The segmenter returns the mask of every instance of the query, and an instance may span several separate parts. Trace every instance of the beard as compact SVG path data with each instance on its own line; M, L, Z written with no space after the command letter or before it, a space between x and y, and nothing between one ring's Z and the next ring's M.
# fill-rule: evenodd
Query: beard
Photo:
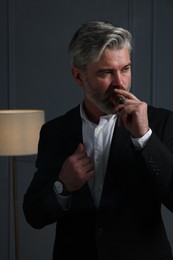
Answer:
M114 93L114 89L119 88L121 88L120 87L114 86L110 86L105 93L101 93L98 91L99 87L95 87L88 84L88 82L85 82L85 94L88 99L104 113L107 114L115 114L119 112L120 108L119 99L121 96L117 95ZM122 88L120 89L128 91L130 90L130 86L129 85L128 89Z

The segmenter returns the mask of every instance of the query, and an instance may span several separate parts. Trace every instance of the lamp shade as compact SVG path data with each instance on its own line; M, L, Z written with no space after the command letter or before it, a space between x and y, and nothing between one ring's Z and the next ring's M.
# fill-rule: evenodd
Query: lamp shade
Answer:
M44 110L0 110L0 156L9 156L32 155L37 153L38 142L39 138L39 134L41 127L43 124L45 119Z

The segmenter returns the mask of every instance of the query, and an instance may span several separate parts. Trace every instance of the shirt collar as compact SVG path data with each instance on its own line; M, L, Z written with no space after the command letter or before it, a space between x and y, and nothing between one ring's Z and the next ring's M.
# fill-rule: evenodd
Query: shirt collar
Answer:
M91 122L88 118L84 110L83 106L83 102L81 102L80 107L80 114L82 119L86 121ZM103 120L110 121L112 119L117 117L117 114L108 114L103 116L102 117L101 115L100 120L105 119Z

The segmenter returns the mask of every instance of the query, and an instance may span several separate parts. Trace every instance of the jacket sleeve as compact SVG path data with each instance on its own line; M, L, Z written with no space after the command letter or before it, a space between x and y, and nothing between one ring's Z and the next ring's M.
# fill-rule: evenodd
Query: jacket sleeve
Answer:
M169 113L165 118L160 125L155 128L157 129L153 129L152 128L153 132L146 146L142 151L142 156L145 162L146 167L149 169L149 173L151 174L155 184L157 188L158 196L160 197L161 201L167 208L173 212L173 113Z
M28 223L35 228L41 228L46 225L50 224L56 221L60 217L63 215L63 211L60 205L57 200L53 187L55 180L57 179L58 173L61 167L62 158L58 159L58 155L57 142L55 139L54 134L48 130L47 132L47 127L43 126L40 133L40 138L38 148L38 154L36 162L36 167L37 169L35 173L31 183L28 188L24 196L23 205L23 209L25 217Z
M25 217L29 224L35 228L41 228L47 225L55 222L59 219L65 214L68 214L63 209L58 201L55 193L53 187L54 183L57 179L63 163L67 157L71 155L75 150L77 146L82 140L82 131L80 113L79 106L76 107L65 114L57 118L51 120L42 126L40 133L40 137L38 147L38 153L36 163L36 172L34 175L33 179L24 196L23 205L23 209Z

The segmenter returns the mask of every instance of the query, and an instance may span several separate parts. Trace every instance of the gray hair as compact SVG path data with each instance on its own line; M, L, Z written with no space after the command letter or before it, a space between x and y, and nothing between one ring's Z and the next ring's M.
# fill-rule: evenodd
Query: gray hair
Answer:
M83 25L77 30L72 39L69 45L69 52L71 65L79 68L84 69L89 63L98 61L100 57L105 49L111 49L115 48L117 49L128 48L130 55L132 48L132 37L131 33L127 30L119 27L117 27L110 23L101 21L91 21Z

